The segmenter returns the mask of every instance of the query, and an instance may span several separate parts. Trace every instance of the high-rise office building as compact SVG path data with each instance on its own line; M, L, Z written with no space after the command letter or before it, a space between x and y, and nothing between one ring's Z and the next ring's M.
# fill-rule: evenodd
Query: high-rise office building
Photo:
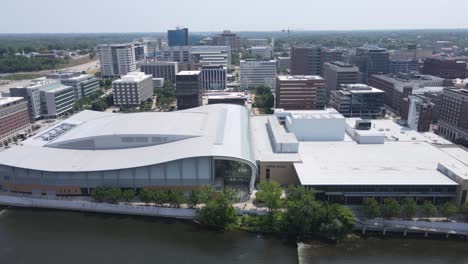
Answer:
M114 104L118 106L128 107L140 105L142 101L143 102L152 97L154 93L153 86L153 80L151 75L147 75L142 72L131 72L124 76L119 79L112 82L114 100Z
M443 98L439 122L439 128L438 130L439 134L452 141L458 143L458 141L468 146L468 89L449 88L444 90Z
M257 58L264 59L271 59L273 54L273 50L271 46L257 46L249 48L249 50L250 54L257 57Z
M357 117L365 119L372 119L381 118L385 112L384 109L384 93L383 91L364 84L343 84L340 89L331 91L330 106L336 109L345 117Z
M319 76L282 75L277 77L276 86L276 103L275 107L290 110L301 110L324 109L325 105L325 80Z
M327 94L327 98L330 98L331 91L336 90L340 88L342 84L354 84L359 83L359 68L356 66L339 61L334 61L332 62L325 62L323 69L323 76L326 81Z
M11 138L23 131L30 129L30 120L28 112L28 108L26 100L22 97L0 97L0 145L2 145L3 141Z
M168 41L168 45L171 46L188 46L189 44L188 28L177 28L173 30L168 30L167 35Z
M104 44L99 46L99 51L101 70L101 76L105 78L118 76L125 75L129 72L132 72L136 70L135 51L133 44Z
M201 106L202 104L202 97L201 76L200 71L180 71L176 76L176 89L177 107L179 110Z
M291 71L291 75L321 75L322 57L322 47L318 46L312 47L291 47L291 65L290 69Z
M386 49L371 45L366 45L356 49L356 55L351 58L350 62L355 65L359 67L359 69L362 74L362 81L367 84L369 77L374 74L384 74L388 73L389 67L389 53Z
M201 81L202 89L207 90L222 90L226 89L227 75L227 69L225 66L219 65L207 65L201 67Z
M173 61L179 63L179 70L182 66L182 69L190 68L197 68L203 65L222 65L226 66L231 64L231 52L230 47L226 46L175 46L171 47L164 47L162 50L162 61Z
M463 61L444 59L429 58L424 60L424 64L423 66L422 73L436 76L447 79L454 79L458 78L463 79L467 78L467 63Z
M158 61L156 62L150 62L142 63L140 67L141 67L141 71L145 73L146 74L150 74L155 78L164 78L165 81L169 81L174 84L176 80L176 75L178 71L178 62L162 61Z
M240 60L240 85L241 89L254 89L259 86L266 86L275 89L276 85L277 68L277 64L276 60Z
M213 45L218 46L229 46L232 51L239 51L241 47L241 41L240 37L233 33L229 30L224 30L223 33L213 37Z

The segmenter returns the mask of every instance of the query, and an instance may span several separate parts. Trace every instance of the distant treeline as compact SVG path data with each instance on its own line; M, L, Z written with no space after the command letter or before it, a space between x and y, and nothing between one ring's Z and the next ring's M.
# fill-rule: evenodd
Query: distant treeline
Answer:
M34 57L30 58L23 56L7 55L9 56L0 56L0 73L5 73L28 72L45 70L54 69L63 64L67 63L69 61L66 59L58 58Z

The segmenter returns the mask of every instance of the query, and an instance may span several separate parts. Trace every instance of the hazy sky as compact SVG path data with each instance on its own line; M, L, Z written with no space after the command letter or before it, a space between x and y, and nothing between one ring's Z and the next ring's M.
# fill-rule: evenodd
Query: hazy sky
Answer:
M162 32L179 25L189 27L190 31L219 31L223 29L230 29L236 31L254 31L261 30L274 31L286 28L309 30L391 29L436 28L468 28L468 0L281 0L235 0L229 1L217 0L54 0L1 0L0 9L0 33L44 33L67 32Z

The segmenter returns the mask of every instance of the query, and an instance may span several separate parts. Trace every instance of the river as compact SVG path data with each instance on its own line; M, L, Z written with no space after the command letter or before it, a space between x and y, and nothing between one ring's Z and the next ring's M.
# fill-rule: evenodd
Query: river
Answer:
M438 263L468 263L468 241L455 241L380 239L359 239L335 245L313 243L297 247L279 240L242 232L220 232L204 230L195 225L178 221L141 217L122 216L46 210L18 209L9 208L0 212L0 263L36 263L59 264L97 263L101 264L138 263L201 263L205 264L218 263L226 264L233 263L370 263L423 263L427 264Z

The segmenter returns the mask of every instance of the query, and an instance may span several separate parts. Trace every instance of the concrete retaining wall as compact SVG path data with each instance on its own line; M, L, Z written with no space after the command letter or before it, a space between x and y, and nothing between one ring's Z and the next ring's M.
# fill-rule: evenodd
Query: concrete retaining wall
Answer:
M78 211L119 214L132 215L152 216L173 218L186 219L196 219L196 209L173 208L146 206L140 206L120 204L114 204L98 203L87 201L69 200L47 199L25 197L21 197L4 195L0 195L0 204L5 205L21 207L40 208L56 209Z

